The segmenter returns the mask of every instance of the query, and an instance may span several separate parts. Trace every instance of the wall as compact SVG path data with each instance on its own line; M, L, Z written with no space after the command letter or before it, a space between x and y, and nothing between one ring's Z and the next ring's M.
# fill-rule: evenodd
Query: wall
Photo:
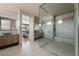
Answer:
M63 19L62 20L62 24L58 24L58 21L62 19L57 20L56 21L56 35L55 40L59 42L66 43L64 44L69 44L73 45L74 41L74 19L75 18L72 17Z
M30 18L30 17L26 15L22 15L22 23L25 24L29 24Z
M0 12L0 16L9 18L14 19L16 20L17 18L17 14L16 13L4 12Z
M30 19L29 30L29 39L32 43L34 40L34 25L35 17L31 17Z
M58 33L68 35L68 37L73 38L73 25L74 27L73 21L74 23L73 18L69 18L71 19L66 19L62 20L62 24L58 24L58 21L56 21L56 33Z

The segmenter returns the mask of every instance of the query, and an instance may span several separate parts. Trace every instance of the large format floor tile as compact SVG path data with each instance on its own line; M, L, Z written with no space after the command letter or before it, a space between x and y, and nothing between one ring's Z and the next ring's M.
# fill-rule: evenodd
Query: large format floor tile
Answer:
M42 48L51 53L59 56L73 56L74 54L74 46L72 45L65 44L58 42L54 41L50 41L40 46L42 47Z
M34 43L30 43L29 41L25 42L24 42L22 46L19 46L19 45L6 48L7 49L0 50L0 56L54 56L54 55L50 53L39 47L38 43L32 42Z

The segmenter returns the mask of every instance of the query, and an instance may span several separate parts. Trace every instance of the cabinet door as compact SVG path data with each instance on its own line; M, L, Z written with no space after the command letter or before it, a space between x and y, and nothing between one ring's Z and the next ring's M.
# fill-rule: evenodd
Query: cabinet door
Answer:
M7 36L3 36L4 40L4 46L8 45L7 40Z
M4 46L4 39L2 35L0 38L0 47Z
M0 47L8 45L7 44L7 36L0 36Z
M19 35L14 35L14 41L12 42L17 43L19 42Z

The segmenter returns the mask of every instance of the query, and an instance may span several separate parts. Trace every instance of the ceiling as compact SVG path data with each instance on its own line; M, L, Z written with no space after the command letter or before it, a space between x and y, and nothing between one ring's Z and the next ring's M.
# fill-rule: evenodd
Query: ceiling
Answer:
M4 15L15 16L15 18L17 18L16 15L17 17L17 12L18 8L24 11L28 14L35 16L39 16L39 6L43 3L0 3L0 17L2 13L3 14L2 17ZM52 3L48 4L50 3L46 3L42 5L42 9L43 8L48 12L47 14L44 10L40 10L41 12L40 11L40 16L44 17L42 16L46 17L44 16L48 17L46 16L51 16L51 14L54 15L58 15L63 14L68 12L73 11L73 5L71 2L70 4L66 3Z
M45 11L44 14L45 12L56 16L64 14L70 12L72 12L74 8L74 4L72 3L46 3L42 5L41 4L41 8ZM46 14L43 15L44 17L45 15ZM47 16L48 15L46 15L46 16Z
M40 13L40 18L46 18L52 16L51 14L46 12L41 8L40 7L40 11L39 15Z
M37 16L39 15L39 6L42 4L40 3L0 3L0 13L4 12L3 13L5 12L6 14L6 12L9 13L17 14L17 9L19 8L27 13L32 15Z

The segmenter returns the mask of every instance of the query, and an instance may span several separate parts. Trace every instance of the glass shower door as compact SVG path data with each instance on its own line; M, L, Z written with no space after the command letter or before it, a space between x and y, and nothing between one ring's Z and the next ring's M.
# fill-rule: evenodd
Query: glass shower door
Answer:
M53 40L53 16L50 14L46 12L45 11L44 9L40 8L40 19L41 29L44 33L44 39L42 40Z

